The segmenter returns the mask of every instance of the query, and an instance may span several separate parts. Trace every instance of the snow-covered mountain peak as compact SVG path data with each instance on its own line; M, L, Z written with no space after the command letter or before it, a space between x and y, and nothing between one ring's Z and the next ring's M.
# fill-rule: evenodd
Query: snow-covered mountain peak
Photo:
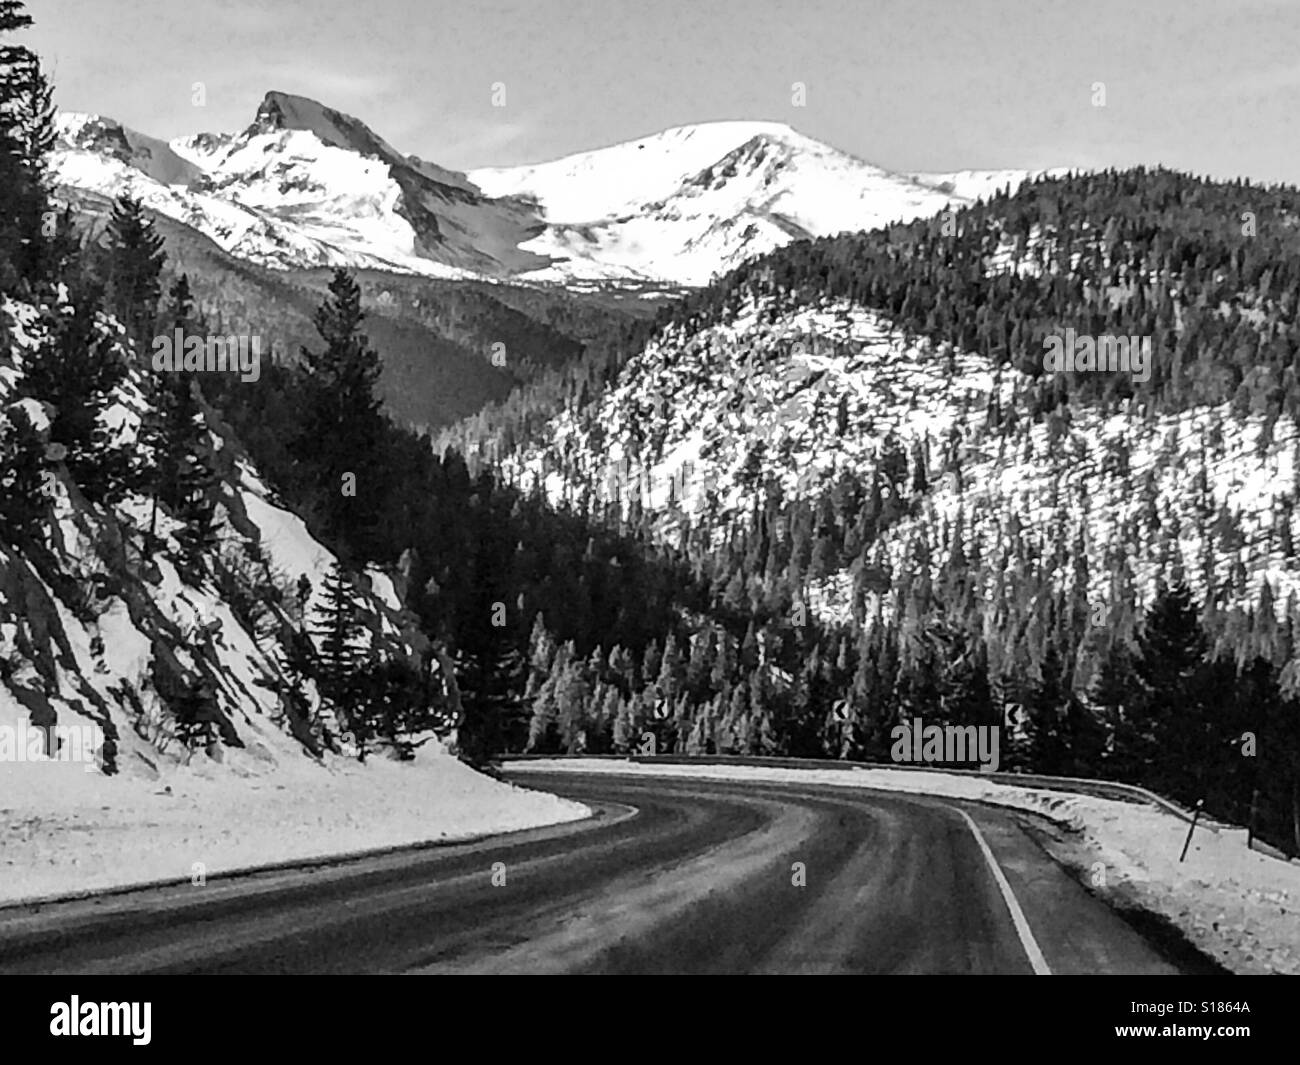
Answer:
M568 225L629 215L646 204L658 202L672 195L683 183L755 138L764 137L787 142L812 142L784 123L747 121L717 121L673 127L651 135L541 163L507 168L484 168L468 171L468 179L490 196L518 196L537 202L548 222Z
M115 160L138 171L162 185L190 185L203 171L190 160L177 153L165 142L130 129L114 119L96 114L73 112L63 112L56 117L56 148L89 153L105 159Z
M329 146L351 150L363 155L374 155L400 158L399 154L359 120L327 107L309 98L272 90L266 94L246 135L251 136L288 130L300 130L313 133L321 142Z
M693 285L790 241L919 217L968 201L967 190L986 190L1025 179L1021 172L906 176L871 165L780 122L727 120L678 126L621 143L532 165L480 169L463 174L399 151L361 120L306 97L275 90L265 95L250 126L231 134L202 133L163 143L96 116L64 115L54 169L61 184L109 196L129 191L165 214L204 233L234 255L275 268L353 265L448 277L480 276L564 283L630 281Z
M462 174L401 153L359 119L328 107L310 98L272 90L266 94L251 125L243 135L249 141L259 136L294 131L308 133L325 146L352 152L363 157L380 159L391 166L411 171L423 178L469 193L477 192Z

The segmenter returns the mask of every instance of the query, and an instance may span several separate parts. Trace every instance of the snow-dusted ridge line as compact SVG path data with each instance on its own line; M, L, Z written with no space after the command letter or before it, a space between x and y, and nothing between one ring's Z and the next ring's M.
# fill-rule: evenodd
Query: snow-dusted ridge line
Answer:
M252 124L235 133L191 135L163 143L103 116L63 112L52 167L56 183L110 197L129 191L151 208L197 230L240 259L273 269L337 266L380 269L451 279L514 279L543 283L651 282L691 287L796 239L829 235L913 219L970 202L973 194L1032 178L1031 171L961 172L945 175L903 175L870 164L777 122L736 120L688 125L538 164L457 172L400 152L362 122L304 97L268 92Z

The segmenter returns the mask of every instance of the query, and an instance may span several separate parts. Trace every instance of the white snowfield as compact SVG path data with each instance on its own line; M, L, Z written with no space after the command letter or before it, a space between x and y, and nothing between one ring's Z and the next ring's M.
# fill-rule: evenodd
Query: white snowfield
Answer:
M629 214L649 203L670 197L682 183L752 139L761 136L798 136L790 126L773 122L720 121L672 128L630 141L563 157L549 162L505 168L484 168L468 171L466 177L491 197L520 196L536 200L544 209L549 221L575 223Z
M58 117L60 140L51 155L51 169L57 185L110 198L126 193L140 199L146 207L202 233L231 255L273 270L317 266L384 269L447 278L476 277L475 273L416 254L416 230L395 211L402 196L385 163L324 143L309 132L296 131L231 138L181 138L166 149L189 169L162 173L156 162L162 153L124 152L121 144L137 145L150 140L102 116L65 113Z
M831 235L934 214L1022 182L1040 172L1003 170L907 175L878 168L777 122L721 121L689 125L544 163L457 173L398 151L358 120L299 96L268 93L252 126L235 134L198 134L163 143L102 116L66 112L58 118L59 140L51 160L56 181L66 188L111 197L129 191L153 209L200 232L237 257L274 269L326 266L367 267L448 278L505 278L558 284L654 282L696 286L748 259L797 239Z
M303 756L272 766L259 751L228 751L220 766L199 755L189 767L175 767L153 781L137 776L108 777L71 762L0 763L0 904L80 894L160 881L192 880L234 870L430 842L457 840L581 819L591 812L581 804L491 780L443 752L433 740L408 764L373 757L365 765L332 757L323 767ZM14 712L0 689L0 720Z
M783 123L723 121L677 127L640 139L531 166L472 170L467 176L491 196L522 196L539 204L548 227L524 248L556 259L554 265L523 273L525 279L554 281L605 276L669 280L699 286L746 260L799 239L862 230L930 215L971 202L970 190L985 196L1006 185L1013 189L1033 174L1025 170L908 177L881 169L804 135Z
M1059 856L1084 872L1085 880L1099 896L1160 915L1182 931L1197 948L1236 973L1300 975L1300 866L1246 848L1244 830L1197 828L1185 862L1178 862L1189 825L1158 807L987 781L978 777L921 771L859 768L849 770L717 765L657 765L609 760L540 759L519 764L534 772L690 777L710 780L783 782L865 788L981 802L1021 810L1047 818L1068 832L1071 854Z

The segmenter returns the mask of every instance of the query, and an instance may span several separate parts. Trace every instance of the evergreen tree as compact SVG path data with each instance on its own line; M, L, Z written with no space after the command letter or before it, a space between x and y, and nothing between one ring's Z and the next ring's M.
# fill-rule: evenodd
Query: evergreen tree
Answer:
M590 695L590 687L579 662L575 662L571 658L559 675L556 692L557 725L561 749L566 753L573 754L583 753L586 748L587 706Z
M557 724L558 712L557 690L560 684L560 673L568 664L562 660L563 652L556 659L557 667L554 671L549 668L544 678L531 677L524 698L531 706L531 714L527 744L525 750L529 753L558 753L560 746Z
M55 408L47 436L51 443L63 445L68 472L90 500L111 505L138 481L138 471L130 451L116 446L101 419L114 391L126 376L126 364L115 339L98 315L100 290L92 280L82 278L69 292L72 305L44 309L41 321L45 334L28 359L23 392Z
M49 502L46 496L45 478L48 474L44 458L45 447L24 406L15 404L0 413L0 540L12 543L26 541L36 536L48 516Z
M0 42L0 293L14 291L18 286L38 281L48 270L52 215L46 186L45 158L54 142L53 108L50 89L35 54L25 46ZM0 40L31 26L32 20L19 0L0 0Z
M318 352L303 348L304 375L301 381L303 411L292 449L313 494L325 537L355 565L379 558L377 530L386 500L387 475L378 454L385 438L385 424L376 392L381 369L379 356L362 330L361 290L349 273L337 269L329 286L329 296L315 314L315 327L326 346Z
M349 711L356 703L359 695L356 680L358 669L364 659L364 653L357 645L365 631L359 615L360 607L351 576L334 560L322 585L323 597L314 612L312 633L317 649L315 658L317 686L321 696L322 708L332 711L335 721L347 730L350 726Z
M210 457L211 448L201 404L202 392L197 380L184 369L165 370L153 381L153 411L142 428L141 442L152 454L152 493L154 502L149 529L151 540L156 526L157 505L160 501L185 527L180 536L188 569L197 572L202 555L214 542L212 524L215 507L214 493L217 481ZM188 276L183 274L171 287L161 320L168 333L178 329L187 336L195 326Z
M505 751L522 749L517 738L521 704L517 691L523 672L523 661L520 653L503 640L493 640L487 644L459 652L456 658L456 675L461 694L463 716L458 730L457 747L460 757L473 766L484 767Z
M1141 727L1138 742L1143 751L1151 785L1167 789L1185 798L1189 767L1204 763L1207 753L1204 747L1204 711L1202 686L1208 647L1189 588L1182 584L1161 588L1148 613L1139 640L1139 656L1136 668L1141 694L1136 709Z
M153 382L153 414L142 431L143 442L153 453L152 490L154 502L150 525L151 540L155 529L157 505L160 501L183 526L176 536L182 550L182 571L187 578L195 582L202 573L204 560L216 542L214 523L218 477L214 469L210 437L202 407L203 394L197 378L180 368L164 372ZM178 329L187 336L196 328L188 276L183 274L172 285L160 320L170 333Z
M139 351L146 350L155 331L161 290L161 272L165 261L164 242L150 219L145 215L142 202L123 194L115 201L108 228L107 259L109 308L126 329Z
M1098 707L1104 731L1109 738L1102 753L1101 763L1107 774L1121 780L1135 781L1140 779L1149 753L1144 745L1141 716L1134 715L1137 692L1131 655L1121 640L1115 639L1110 642L1102 660L1100 669L1089 694L1092 702Z

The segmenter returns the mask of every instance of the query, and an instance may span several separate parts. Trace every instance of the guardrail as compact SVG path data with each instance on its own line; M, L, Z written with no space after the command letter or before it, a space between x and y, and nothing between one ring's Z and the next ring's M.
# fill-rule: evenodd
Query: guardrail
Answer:
M926 772L976 777L998 783L1040 788L1158 806L1189 824L1193 821L1193 813L1174 802L1143 787L1104 780L1006 772L985 773L979 770L924 765L760 756L603 754L599 755L543 754L514 754L501 756L501 762L565 759L570 760L597 760L669 765L743 765L788 768L811 768L832 769L851 772L860 769L878 769ZM1197 826L1217 834L1222 826L1201 815Z

